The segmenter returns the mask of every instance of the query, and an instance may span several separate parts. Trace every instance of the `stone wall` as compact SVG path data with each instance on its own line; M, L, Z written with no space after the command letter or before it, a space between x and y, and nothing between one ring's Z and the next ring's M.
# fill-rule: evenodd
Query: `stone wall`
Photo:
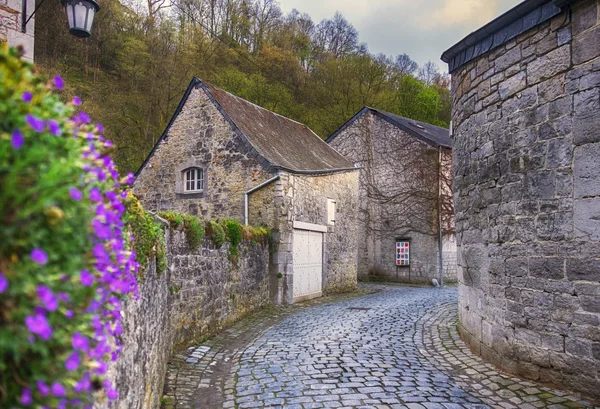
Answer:
M474 351L506 370L529 378L570 388L600 400L600 185L598 176L600 172L600 46L599 1L575 1L571 6L572 14L565 12L469 63L452 74L454 137L454 185L457 237L459 248L459 310L462 335Z
M187 245L184 232L174 231L171 237L170 261L172 268L170 287L172 294L170 301L170 311L176 342L181 342L200 339L204 336L221 330L236 321L244 315L270 303L268 273L269 275L269 251L268 244L258 244L244 241L238 248L239 256L237 263L231 262L229 254L230 244L226 243L217 249L209 239L204 240L203 246L194 251L190 251Z
M155 262L144 273L143 278L139 278L139 299L128 299L124 304L122 321L123 331L121 338L123 348L118 360L109 368L108 377L119 392L119 399L109 407L115 409L154 409L160 407L163 386L166 374L167 364L171 354L174 337L174 333L171 329L171 315L168 307L170 298L169 289L169 278L167 273L157 274ZM95 406L96 409L108 409L106 397L102 397Z
M269 303L268 280L268 245L257 244L244 241L239 247L239 259L236 265L229 260L229 243L217 250L209 240L205 240L198 250L190 251L185 240L185 233L178 231L170 232L166 230L169 270L157 275L155 262L139 278L139 298L126 300L123 310L123 349L118 361L110 367L108 377L119 390L119 399L110 408L127 409L159 409L168 361L175 345L198 340L238 320L241 316ZM107 409L106 400L100 396L95 406L98 409Z
M332 147L361 167L359 189L359 243L358 274L361 279L376 277L391 281L424 283L438 277L438 240L436 231L437 219L435 209L437 205L435 200L424 203L417 203L409 196L423 190L423 183L431 185L435 197L437 193L437 149L417 140L402 130L368 111L358 118L329 142ZM411 267L396 267L396 238L411 238ZM448 273L444 280L456 281L456 269L449 265L444 271ZM422 170L416 171L416 167L425 162L425 157L430 157L436 162ZM444 159L451 161L450 150L445 150Z
M22 46L25 52L23 58L28 61L33 62L34 54L34 37L35 17L30 20L26 27L26 33L22 32L23 1L27 1L26 13L28 18L33 12L35 8L35 0L0 0L0 42L5 41L11 46Z
M275 203L275 188L276 184L274 182L249 195L248 200L248 221L250 225L257 226L263 226L272 227L276 225L277 221L277 209Z
M320 175L297 175L283 172L275 187L277 208L280 209L277 233L274 238L278 245L278 251L273 256L273 270L283 274L283 289L286 302L292 303L293 267L293 222L296 221L327 226L328 232L324 234L323 275L323 289L324 293L348 291L356 288L357 281L356 262L358 254L357 220L358 194L358 171L349 171ZM335 225L329 225L327 217L327 199L336 200L336 216Z
M238 135L201 88L194 88L190 94L183 108L172 125L166 137L160 144L134 183L134 192L147 210L154 211L172 210L178 212L197 215L206 218L233 218L243 221L245 192L274 176L266 171L255 159L256 153L251 151ZM203 193L178 193L176 187L183 177L182 172L186 167L199 167L204 169L205 186Z

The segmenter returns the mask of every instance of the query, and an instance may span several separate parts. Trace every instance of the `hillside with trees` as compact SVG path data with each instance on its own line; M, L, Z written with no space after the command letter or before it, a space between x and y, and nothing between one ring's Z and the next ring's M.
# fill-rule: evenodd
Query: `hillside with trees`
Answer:
M117 143L116 161L122 171L135 171L162 133L192 77L197 76L261 106L306 124L325 139L365 105L433 124L447 127L450 117L450 100L447 75L440 74L432 62L420 67L399 46L397 56L373 55L359 39L359 32L339 13L316 24L309 16L295 10L285 15L275 0L148 0L144 4L115 0L104 0L94 23L93 36L82 41L68 34L64 10L43 4L36 14L36 63L49 73L63 75L68 86L67 92L81 96L84 101L83 108L105 125L107 137Z

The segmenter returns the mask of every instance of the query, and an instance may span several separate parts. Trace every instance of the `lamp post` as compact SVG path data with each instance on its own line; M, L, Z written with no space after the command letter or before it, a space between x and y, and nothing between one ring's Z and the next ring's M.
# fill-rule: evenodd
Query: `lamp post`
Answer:
M66 12L69 26L69 32L77 37L86 38L91 35L92 26L95 15L99 10L100 8L98 4L95 0L60 0Z

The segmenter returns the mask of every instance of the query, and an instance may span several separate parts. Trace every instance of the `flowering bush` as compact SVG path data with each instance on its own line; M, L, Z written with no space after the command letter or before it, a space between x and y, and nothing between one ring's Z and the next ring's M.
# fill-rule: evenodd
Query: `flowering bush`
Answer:
M33 71L32 66L20 60L15 50L0 44L0 408L77 408L90 406L92 392L103 389L109 399L117 399L117 393L105 378L108 361L116 359L120 349L118 337L121 332L121 297L137 292L135 252L130 251L131 239L123 224L125 193L120 191L122 184L110 155L112 144L101 136L103 126L91 123L85 112L76 113L76 108L81 102L77 97L65 105L55 92L63 87L62 79L57 77L47 82Z

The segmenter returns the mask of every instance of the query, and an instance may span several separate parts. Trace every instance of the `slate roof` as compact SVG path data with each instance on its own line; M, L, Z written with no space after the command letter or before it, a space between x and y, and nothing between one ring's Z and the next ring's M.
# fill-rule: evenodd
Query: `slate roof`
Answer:
M575 0L525 0L513 8L469 35L442 54L441 59L448 64L450 73L463 66L467 63L509 41L519 35L550 19L559 14Z
M311 172L345 170L354 169L353 164L326 143L307 126L263 108L205 82L201 82L203 87L216 101L221 107L223 112L243 134L260 155L275 167L294 172Z
M442 146L443 147L452 148L452 140L449 134L449 130L441 127L403 117L373 108L369 107L365 107L339 129L326 139L326 142L329 143L340 133L348 127L365 113L370 112L406 132L410 135L434 147Z
M168 125L151 152L136 173L137 177L160 144L168 135L169 130L185 104L191 92L195 89L202 89L233 128L246 142L256 155L257 159L270 170L282 169L292 173L311 174L328 173L340 171L355 170L353 164L326 143L307 126L258 106L199 79L193 78Z

